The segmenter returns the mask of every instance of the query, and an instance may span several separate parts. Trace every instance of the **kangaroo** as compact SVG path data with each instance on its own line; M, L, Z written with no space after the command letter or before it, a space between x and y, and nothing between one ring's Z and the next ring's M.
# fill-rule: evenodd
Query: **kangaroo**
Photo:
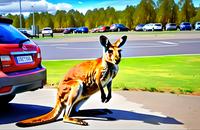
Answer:
M64 109L63 122L64 122L87 126L88 123L80 119L70 117L71 112L77 112L82 104L93 94L100 90L101 94L101 102L106 103L112 98L111 90L112 80L116 75L118 71L118 65L121 59L121 51L120 47L124 45L127 39L127 36L123 36L112 44L110 42L106 36L100 35L100 42L104 49L102 57L95 60L86 61L79 64L74 67L70 70L68 72L60 82L58 88L56 104L54 108L48 113L37 117L35 117L18 122L16 125L22 127L38 125L55 121ZM107 87L108 91L107 97L104 91L104 87Z

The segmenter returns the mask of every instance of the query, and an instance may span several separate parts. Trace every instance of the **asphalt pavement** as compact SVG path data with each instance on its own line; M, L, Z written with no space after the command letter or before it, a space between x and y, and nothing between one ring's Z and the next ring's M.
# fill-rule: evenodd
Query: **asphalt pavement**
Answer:
M122 53L122 57L127 57L150 56L168 55L185 54L200 54L200 33L195 33L195 35L191 35L192 32L186 32L184 33L179 33L172 35L174 36L168 35L170 36L162 35L160 36L148 35L145 37L142 35L137 36L133 35L129 35L126 44L121 48L123 49ZM82 38L84 37L71 38L53 39L55 40L50 39L46 40L35 40L35 41L40 47L42 51L42 56L44 60L48 60L71 59L90 59L97 58L102 56L102 48L98 40L98 36L93 36L95 37L88 37ZM116 35L110 36L111 35L107 36L111 39L111 42L113 42L121 36L114 36Z
M74 117L80 118L88 122L90 126L81 126L62 122L62 113L57 121L50 123L33 127L29 127L28 129L83 129L121 129L142 130L146 129L150 130L174 130L199 129L200 125L198 121L200 120L200 104L197 103L200 102L200 97L196 96L188 96L171 94L159 93L142 92L124 91L117 91L113 92L113 96L109 103L101 103L100 94L101 93L97 93L88 99L88 101L81 107L81 111ZM7 108L3 109L1 106L0 119L0 128L5 130L10 129L21 129L14 124L20 120L32 117L46 113L51 110L55 103L56 91L55 89L43 89L32 92L28 92L20 94L11 102Z

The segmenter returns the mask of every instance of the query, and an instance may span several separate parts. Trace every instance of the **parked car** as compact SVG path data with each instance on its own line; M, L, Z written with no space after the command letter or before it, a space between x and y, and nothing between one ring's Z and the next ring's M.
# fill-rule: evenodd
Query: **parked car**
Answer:
M153 26L153 31L162 31L163 29L162 24L160 23L154 23Z
M110 31L110 27L109 26L105 26L101 25L103 26L99 26L97 31L100 32L109 32Z
M18 30L26 36L30 38L32 38L34 37L30 34L29 34L27 30L23 28L19 29Z
M143 26L144 28L145 24L139 24L135 27L135 31L143 31Z
M0 18L0 104L3 106L2 104L6 104L14 98L17 93L25 92L26 91L35 90L43 87L44 84L46 84L46 70L41 64L42 59L41 56L41 52L39 46L37 45L31 40L27 37L21 33L14 27L11 25L13 20L1 17Z
M92 30L89 32L94 33L98 32L99 28L97 27L92 29L90 29Z
M53 37L53 31L50 27L46 27L42 29L42 37L47 36L49 36Z
M150 24L146 24L142 27L143 31L153 31L153 23L148 23Z
M180 31L187 30L192 30L192 27L191 23L187 22L182 22L179 27L180 27Z
M65 28L63 32L65 34L74 33L74 31L78 28L72 27L68 28Z
M195 25L195 30L200 30L200 22L196 22Z
M143 27L143 31L162 31L162 24L160 23L151 23L147 24L144 26Z
M80 27L75 30L73 31L76 33L88 33L88 28L86 27Z
M177 26L176 23L167 23L165 26L165 30L168 31L173 30L177 30Z
M110 27L110 31L128 31L129 30L125 25L121 24L112 24Z

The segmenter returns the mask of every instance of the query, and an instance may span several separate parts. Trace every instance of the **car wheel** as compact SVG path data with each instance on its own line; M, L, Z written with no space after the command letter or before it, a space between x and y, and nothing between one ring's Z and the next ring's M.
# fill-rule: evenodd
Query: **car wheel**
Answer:
M42 37L44 37L44 34L42 34Z
M122 30L119 28L116 30L119 32Z
M3 104L8 104L13 98L14 100L15 95L14 93L14 95L10 95L0 96L0 103Z
M52 32L51 37L53 37L53 33Z

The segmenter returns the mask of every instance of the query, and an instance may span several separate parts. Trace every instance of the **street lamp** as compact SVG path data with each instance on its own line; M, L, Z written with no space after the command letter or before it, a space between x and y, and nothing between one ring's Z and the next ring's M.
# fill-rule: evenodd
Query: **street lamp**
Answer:
M21 11L22 13L21 8L21 0L19 0L20 13L20 30L22 27L22 20Z
M31 6L33 9L33 23L32 28L33 34L35 37L36 33L35 35L36 31L35 28L36 30L35 25L35 21L34 10L34 6L33 5Z

